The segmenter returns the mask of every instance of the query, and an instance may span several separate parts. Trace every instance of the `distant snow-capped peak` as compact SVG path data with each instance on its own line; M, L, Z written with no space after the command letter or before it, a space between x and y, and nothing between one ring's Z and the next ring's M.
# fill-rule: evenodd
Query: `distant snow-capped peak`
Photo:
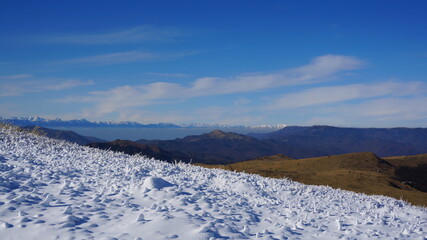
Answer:
M186 124L187 123L178 125L184 128L244 128L247 126L239 125L232 125L213 123L190 123Z
M281 129L287 127L287 125L285 124L269 125L268 125L262 124L264 125L250 126L250 128L262 129L260 128L269 129Z
M287 126L285 124L269 125L264 124L255 126L233 125L226 124L212 123L187 123L181 124L165 123L161 123L143 124L138 122L132 121L90 121L85 119L63 120L59 118L53 119L49 119L37 116L33 116L29 117L24 117L0 118L0 122L10 123L19 126L38 125L44 127L111 127L115 127L158 128L217 128L221 129L232 128L265 129L281 129Z

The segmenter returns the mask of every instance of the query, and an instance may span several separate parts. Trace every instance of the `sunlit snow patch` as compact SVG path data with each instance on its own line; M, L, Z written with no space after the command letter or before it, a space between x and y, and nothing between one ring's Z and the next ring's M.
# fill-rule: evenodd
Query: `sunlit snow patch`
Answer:
M162 179L163 178L153 177L149 177L145 179L143 184L142 187L148 189L157 189L159 190L166 187L170 187L174 185L167 181Z

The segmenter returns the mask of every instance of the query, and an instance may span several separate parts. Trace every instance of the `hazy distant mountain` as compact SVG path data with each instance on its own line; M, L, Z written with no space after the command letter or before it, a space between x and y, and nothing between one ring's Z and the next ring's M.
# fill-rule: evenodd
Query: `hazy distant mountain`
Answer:
M270 125L262 124L264 125L250 126L250 128L255 129L270 129L275 130L282 129L288 126L285 124Z
M187 124L180 124L179 126L182 128L222 128L220 129L229 128L247 128L247 126L239 125L233 125L221 124L217 124L197 123L191 123Z
M266 124L253 126L235 125L217 124L194 123L193 123L189 123L191 124L180 124L179 126L183 128L214 128L219 129L236 128L240 128L259 129L266 129L277 130L286 127L286 125L284 124L270 125Z
M137 143L156 145L168 151L180 151L192 157L194 162L200 162L210 164L220 164L237 162L245 160L252 159L263 156L278 154L285 154L294 158L300 158L314 156L323 156L327 154L319 150L313 150L307 147L301 147L292 143L288 143L271 139L261 140L249 136L217 130L206 134L189 136L180 139L170 140L138 140Z
M17 126L38 126L50 128L61 127L75 127L94 128L98 127L121 128L208 128L217 129L236 128L263 129L268 129L275 130L280 129L286 126L285 124L271 125L248 126L238 125L214 124L195 123L185 124L162 123L148 124L142 124L137 122L125 121L118 122L108 121L89 121L85 119L75 120L63 120L58 118L54 119L47 119L39 117L16 117L5 119L0 117L0 122L4 123L8 123Z
M419 154L427 152L427 128L343 128L327 126L318 126L306 127L290 126L277 131L265 134L261 133L249 134L261 140L272 139L288 143L292 143L300 146L323 151L330 155L358 152L373 152L381 157L390 156Z
M141 123L127 121L123 122L89 121L85 119L77 120L62 120L58 118L53 120L36 117L22 117L18 118L14 118L6 119L0 118L0 122L7 123L17 126L38 126L51 128L54 127L84 127L88 128L103 127L131 128L180 128L180 126L173 124L169 123L147 124L139 124Z
M84 145L95 142L104 142L107 140L100 139L95 137L87 136L83 136L76 133L72 131L62 130L49 129L47 128L36 126L27 126L25 127L21 127L22 129L51 138L63 140L65 140L69 142L76 143L80 145Z
M182 152L196 162L215 163L231 163L269 155L284 154L293 158L303 158L359 152L373 152L381 157L405 155L411 155L427 153L427 128L343 128L327 126L314 126L308 127L288 126L279 130L268 133L252 133L247 135L218 131L200 135L188 136L180 139L170 140L139 140L138 143L156 145L169 152ZM28 124L36 122L47 125L62 126L69 124L68 126L97 127L103 126L118 127L127 127L174 128L180 128L180 126L171 124L159 124L143 125L138 123L126 122L122 123L92 122L85 120L64 121L59 119L55 120L48 120L40 118L22 118L14 119L22 124ZM80 144L85 144L93 142L106 142L102 140L81 136L73 132L49 129L47 132L49 137L68 140ZM209 125L200 125L196 124L192 127L206 127ZM2 119L3 122L11 121ZM190 124L185 127L190 128Z

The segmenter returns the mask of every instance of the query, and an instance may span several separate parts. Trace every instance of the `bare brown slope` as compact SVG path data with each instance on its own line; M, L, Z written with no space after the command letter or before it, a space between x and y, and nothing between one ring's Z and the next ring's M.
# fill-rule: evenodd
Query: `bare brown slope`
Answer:
M395 178L403 182L408 185L417 189L424 192L427 192L427 154L421 154L419 155L405 156L386 158L391 163L396 167L395 174Z
M268 158L259 159L221 166L215 166L225 169L240 171L257 174L268 177L281 178L285 177L305 184L320 185L326 185L337 188L374 195L384 195L405 200L414 204L427 206L427 193L419 191L407 184L403 184L401 180L395 178L395 172L396 166L378 157L374 154L369 152L363 152L361 153L355 153L331 156L293 160L286 158L281 159L276 156Z
M420 154L418 155L402 156L388 157L382 158L385 160L396 166L401 166L414 167L421 164L427 164L427 154Z

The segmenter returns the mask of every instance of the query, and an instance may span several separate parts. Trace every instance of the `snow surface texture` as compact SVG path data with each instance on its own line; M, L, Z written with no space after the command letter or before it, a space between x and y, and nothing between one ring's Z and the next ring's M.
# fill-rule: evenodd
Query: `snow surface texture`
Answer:
M3 128L0 132L0 239L166 239L326 239L427 239L427 210L395 199L379 196L370 196L319 186L309 186L286 180L264 178L256 175L208 169L184 164L171 164L138 156L132 156L89 148Z

